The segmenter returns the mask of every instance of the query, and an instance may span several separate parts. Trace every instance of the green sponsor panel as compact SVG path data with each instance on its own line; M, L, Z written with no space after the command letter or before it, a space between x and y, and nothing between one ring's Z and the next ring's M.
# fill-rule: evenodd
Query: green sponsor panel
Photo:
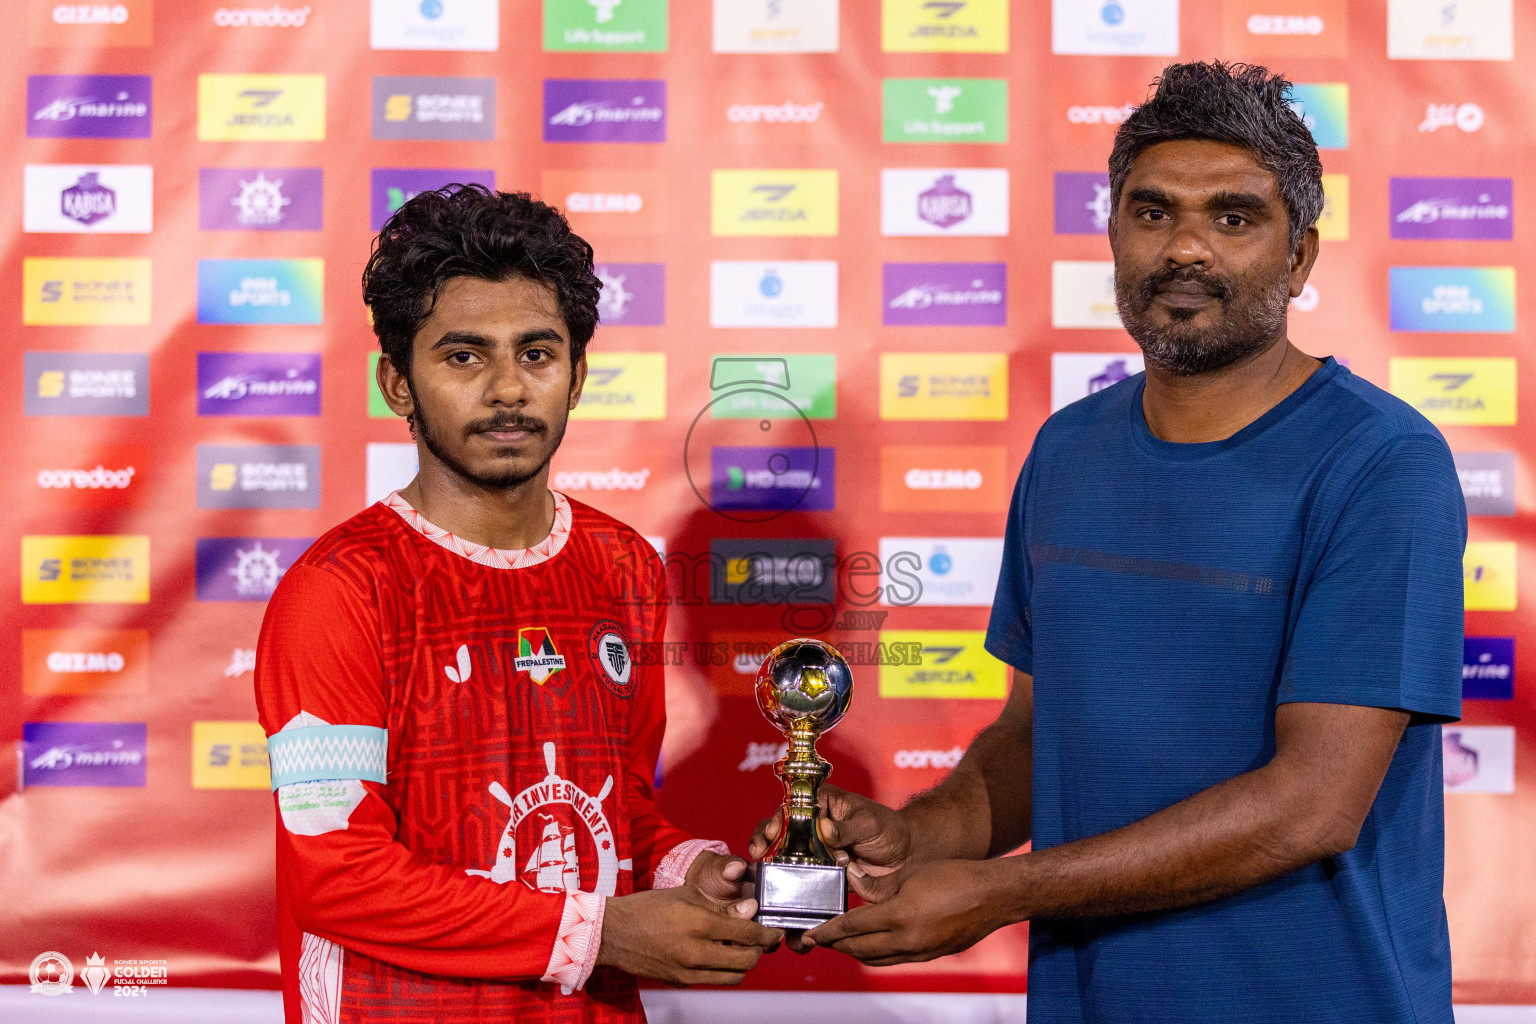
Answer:
M887 78L883 82L883 141L890 143L919 142L954 143L958 142L997 143L1007 142L1007 80L970 78L922 79Z
M544 0L544 51L666 51L668 43L668 0Z
M373 418L395 418L396 414L392 411L386 402L378 386L376 373L378 360L382 357L382 353L376 351L369 354L368 363L368 417Z
M833 419L836 415L836 356L831 354L775 355L722 357L732 361L731 379L748 387L743 391L729 391L711 406L712 418L742 418L784 419L795 415L786 402L798 409L807 419ZM780 381L787 366L788 388L760 383L753 389L750 384L753 375L747 371L751 360L760 360L757 381Z

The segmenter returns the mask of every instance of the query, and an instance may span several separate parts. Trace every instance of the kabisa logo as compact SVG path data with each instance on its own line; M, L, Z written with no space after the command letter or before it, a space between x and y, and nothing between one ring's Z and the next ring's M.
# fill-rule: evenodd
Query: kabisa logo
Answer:
M1424 358L1391 358L1389 366L1390 390L1436 423L1458 425L1514 425L1516 421L1516 360L1512 358L1472 358L1428 357Z
M882 420L1002 420L1008 418L1007 355L1002 353L946 352L942 353L883 353L880 364L880 414Z
M26 415L148 416L148 354L137 353L26 352L24 356L25 393L24 410Z
M1510 240L1513 236L1513 188L1511 178L1445 178L1391 177L1390 182L1390 207L1393 213L1392 237L1412 239L1463 239Z
M948 142L1001 143L1007 141L1007 83L1005 79L958 78L954 79L923 79L887 78L882 83L883 111L883 141L888 142Z
M24 173L24 231L31 233L148 233L152 227L153 168L148 165L45 165L26 165Z
M814 124L820 121L825 105L821 100L803 104L788 100L778 104L756 104L744 103L732 104L726 108L726 120L733 124ZM717 12L725 5L717 5Z
M776 510L829 511L835 507L835 450L830 448L789 446L781 447L713 446L710 458L709 505L717 510Z
M1420 133L1434 132L1443 127L1455 127L1466 133L1476 132L1484 125L1485 117L1482 107L1475 103L1431 103L1427 105L1425 116L1417 128Z
M1052 52L1058 54L1078 54L1101 55L1128 54L1175 56L1179 49L1179 0L1052 0Z
M1395 266L1390 268L1390 327L1394 331L1467 332L1494 332L1509 333L1515 331L1515 270L1512 266L1473 267Z
M715 261L711 262L710 325L719 328L828 328L838 326L838 264L834 261L811 261L787 260L770 263L751 261Z
M588 355L589 368L580 403L571 413L571 419L642 420L662 420L666 413L666 354L653 352L593 352Z
M1057 353L1051 355L1051 409L1053 413L1074 402L1108 388L1144 370L1144 358L1141 354L1089 353Z
M325 138L326 116L326 76L315 74L201 74L198 79L198 139L204 141L321 141Z
M27 80L27 137L35 138L149 138L151 134L151 76L85 75L32 75Z
M1002 263L886 263L883 269L884 311L882 323L889 326L947 325L954 326L1001 326L1006 324L1006 265Z
M834 170L715 170L712 175L712 233L717 236L791 235L798 236L835 236L838 232L838 172Z
M967 512L1000 512L1008 508L1011 480L1007 470L1006 449L994 446L888 446L881 449L881 509L889 511Z
M377 50L493 51L498 50L499 0L371 0L370 47Z
M917 214L919 218L941 229L947 229L970 218L973 211L972 194L956 186L954 174L940 175L932 187L918 195Z
M375 76L372 81L372 135L374 139L494 141L496 126L496 82L494 78Z
M514 660L515 671L527 672L534 682L541 685L555 673L567 667L564 657L557 649L547 627L539 626L519 627L518 638L518 655Z
M225 28L303 28L307 26L313 9L308 4L289 8L279 5L260 7L218 7L213 14L213 22L216 27Z
M1059 172L1054 173L1054 221L1056 234L1104 234L1107 230L1111 213L1110 187L1107 172Z
M319 168L201 168L199 172L200 230L257 230L261 231L320 230L323 225L323 171Z
M665 321L665 265L661 263L604 263L595 264L594 271L602 285L597 307L604 326L659 326Z
M88 226L116 213L116 191L99 183L99 172L86 172L72 185L61 192L61 211L65 217Z
M196 591L198 601L264 601L270 598L285 572L313 541L309 538L291 538L201 537L196 539Z
M419 193L439 189L452 184L480 184L489 189L495 189L494 171L490 169L449 169L373 168L371 172L370 213L370 229L375 232L379 231L390 215Z
M549 51L666 51L668 42L668 0L544 0L544 50Z
M323 320L323 298L324 261L318 258L241 260L207 259L198 261L198 322L202 324L320 324Z
M975 52L1004 53L1008 50L1009 29L1007 0L884 0L882 7L882 49L887 52Z
M879 695L883 698L952 698L1001 699L1007 696L1007 668L983 649L984 632L978 631L883 630L880 634L881 643L915 643L921 646L921 663L915 666L898 664L879 665Z
M1513 696L1515 641L1513 637L1465 636L1464 641L1464 653L1462 677L1462 695L1464 699L1481 699L1510 700Z
M647 466L632 472L615 467L606 471L592 471L558 470L553 473L551 485L553 489L563 492L592 491L640 491L646 487L651 471Z
M320 503L320 446L282 445L198 445L198 508L318 508Z
M953 169L888 168L881 171L881 231L885 236L1002 236L1009 232L1008 170L980 168Z
M664 80L582 79L547 79L544 83L543 100L544 122L543 137L546 142L593 142L658 143L666 141L666 84Z
M108 324L113 325L148 325L151 319L151 261L146 258L80 258L24 257L23 262L23 324L44 326Z
M199 352L197 358L198 415L236 415L240 416L319 415L321 410L321 356L317 353Z
M147 726L142 723L69 722L28 722L23 724L22 777L24 786L82 786L141 787L146 784L147 750Z
M1513 451L1470 452L1456 451L1453 455L1468 515L1512 516L1516 514L1515 489L1516 459Z

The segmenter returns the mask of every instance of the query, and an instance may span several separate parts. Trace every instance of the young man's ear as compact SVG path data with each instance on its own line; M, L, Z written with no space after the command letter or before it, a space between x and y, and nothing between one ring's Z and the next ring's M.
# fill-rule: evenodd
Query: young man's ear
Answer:
M375 375L378 388L391 410L398 416L403 418L414 414L414 400L407 377L398 370L389 355L383 353L377 362Z
M587 361L585 350L582 355L573 366L572 375L572 381L568 403L568 412L574 410L579 403L582 391L587 374Z

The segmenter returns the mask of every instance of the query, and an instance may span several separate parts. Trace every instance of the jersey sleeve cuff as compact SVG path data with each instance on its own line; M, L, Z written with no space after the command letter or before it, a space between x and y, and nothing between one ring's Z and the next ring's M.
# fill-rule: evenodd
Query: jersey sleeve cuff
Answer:
M601 894L588 892L573 892L567 894L551 956L542 982L559 984L564 994L582 989L596 965L607 898Z
M677 844L654 868L652 889L676 888L684 884L692 864L700 854L707 851L730 857L730 849L723 842L694 839Z

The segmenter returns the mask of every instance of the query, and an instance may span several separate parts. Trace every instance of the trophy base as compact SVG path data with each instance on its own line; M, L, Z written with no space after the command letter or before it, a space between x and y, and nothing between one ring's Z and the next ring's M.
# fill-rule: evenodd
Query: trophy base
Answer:
M847 897L845 868L838 865L806 865L760 861L755 866L756 896L759 908L754 920L765 927L780 928L792 933L798 933L815 927L845 912L847 908Z

